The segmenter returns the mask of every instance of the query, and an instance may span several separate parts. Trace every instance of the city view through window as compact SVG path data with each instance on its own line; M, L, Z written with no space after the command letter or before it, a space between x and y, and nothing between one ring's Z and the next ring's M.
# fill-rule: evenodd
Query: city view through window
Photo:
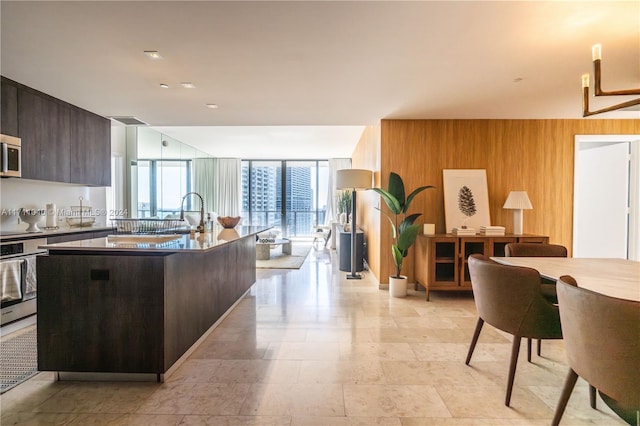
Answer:
M280 232L280 236L295 237L302 237L311 235L314 226L324 224L327 212L329 167L327 160L302 160L298 161L280 160L243 160L242 165L242 197L241 214L243 224L270 227ZM164 218L168 215L177 215L180 210L180 202L183 195L190 191L192 179L191 160L143 160L137 161L138 216L143 218L150 217ZM184 208L188 211L192 211L192 199L186 198Z
M243 223L259 226L270 226L281 232L281 236L309 236L316 225L324 224L328 206L328 162L323 160L286 161L276 160L248 160L242 162L242 211Z

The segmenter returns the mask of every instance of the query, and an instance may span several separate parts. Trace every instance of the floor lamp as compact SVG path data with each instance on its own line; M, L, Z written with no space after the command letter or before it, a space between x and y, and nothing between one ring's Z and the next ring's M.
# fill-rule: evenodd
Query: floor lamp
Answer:
M352 190L352 200L351 247L351 273L347 275L347 279L362 279L361 275L357 274L356 247L357 249L356 238L357 229L356 224L356 191L366 189L370 189L372 184L372 173L370 170L356 169L344 169L336 171L336 189L347 190Z

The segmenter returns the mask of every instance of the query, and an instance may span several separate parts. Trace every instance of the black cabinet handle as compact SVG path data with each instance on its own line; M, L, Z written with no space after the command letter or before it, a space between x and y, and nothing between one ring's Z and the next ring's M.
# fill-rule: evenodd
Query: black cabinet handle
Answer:
M106 269L91 269L90 274L90 276L91 280L96 281L108 281L110 278L110 270Z

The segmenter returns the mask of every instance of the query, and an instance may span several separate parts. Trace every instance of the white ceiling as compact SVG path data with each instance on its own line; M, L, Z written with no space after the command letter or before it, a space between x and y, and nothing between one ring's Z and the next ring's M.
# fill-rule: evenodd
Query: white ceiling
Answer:
M275 158L278 140L288 158L349 157L364 125L373 125L385 118L531 118L581 118L581 74L592 70L591 45L598 42L603 44L603 85L605 90L640 87L640 1L512 1L411 1L228 2L208 1L101 1L1 1L1 74L7 77L104 116L134 116L191 145L220 157ZM640 118L638 110L610 112L595 118ZM592 109L633 98L618 97L611 100L593 99ZM142 53L146 50L158 50L165 59L152 61ZM179 82L194 82L195 89L180 88ZM206 102L220 105L217 109L205 108ZM170 89L160 89L159 83L170 84Z

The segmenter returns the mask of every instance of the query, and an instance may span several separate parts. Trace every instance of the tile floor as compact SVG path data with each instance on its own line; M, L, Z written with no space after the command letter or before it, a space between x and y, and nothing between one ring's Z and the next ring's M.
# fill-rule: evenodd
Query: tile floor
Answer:
M534 356L533 363L526 363L526 349L521 350L510 409L503 405L510 347L509 338L486 325L470 366L463 364L476 319L474 303L470 294L433 293L431 302L424 301L424 292L411 292L408 298L392 299L368 273L362 281L346 280L346 273L338 271L334 250L312 250L301 270L259 270L256 286L165 383L89 382L53 382L51 373L42 373L0 396L1 424L148 425L261 425L321 426L516 425L549 425L566 371L562 341L545 341L541 358ZM561 425L610 425L623 424L599 399L597 411L589 407L587 385L579 380Z

